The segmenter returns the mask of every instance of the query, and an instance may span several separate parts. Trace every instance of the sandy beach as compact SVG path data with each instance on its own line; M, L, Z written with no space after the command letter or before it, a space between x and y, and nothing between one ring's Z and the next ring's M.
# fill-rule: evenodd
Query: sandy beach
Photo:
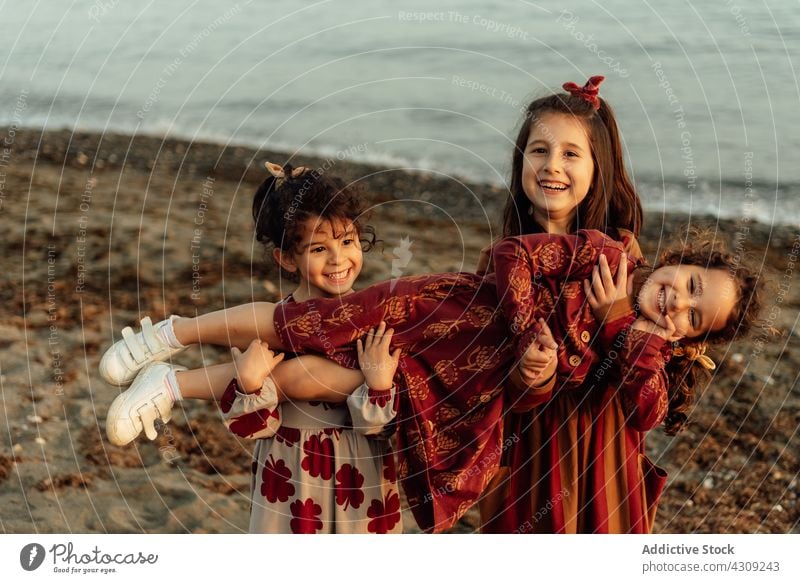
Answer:
M0 386L4 413L0 418L0 532L135 533L236 533L246 531L251 444L227 433L213 404L184 403L154 443L142 439L123 449L108 444L103 431L106 411L119 390L103 383L96 371L100 356L125 325L133 325L146 314L158 319L172 313L191 315L255 300L276 300L286 292L252 235L251 193L263 177L262 161L287 162L289 155L240 147L126 136L4 129L7 149L0 163L0 231L4 253L0 281ZM800 341L796 332L800 303L795 267L800 251L800 231L786 227L691 216L692 224L709 224L733 245L738 235L771 284L762 316L782 334L756 329L753 339L732 344L709 389L700 397L687 430L672 439L656 429L648 438L651 457L669 471L669 482L659 510L656 533L800 533L798 490L800 403ZM406 247L412 258L402 266L402 275L474 269L479 250L497 236L505 194L501 189L448 177L352 163L346 151L328 161L296 155L292 163L317 166L362 184L374 211L371 220L384 244L366 256L360 287L391 277L395 248ZM640 242L649 260L691 217L648 213ZM227 350L195 347L180 357L182 365L195 366L227 360ZM473 533L478 527L477 512L470 511L454 530ZM409 512L404 512L404 526L409 533L417 530Z

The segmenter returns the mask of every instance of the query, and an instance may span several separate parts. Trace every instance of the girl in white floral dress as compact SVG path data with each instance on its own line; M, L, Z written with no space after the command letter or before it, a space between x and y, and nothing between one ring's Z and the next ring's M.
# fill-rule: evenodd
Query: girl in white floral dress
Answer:
M238 375L230 384L222 400L221 407L229 428L240 437L259 439L255 449L251 490L250 533L398 533L402 531L399 494L396 481L394 457L387 434L387 427L396 416L396 394L392 381L400 353L389 354L392 332L383 325L367 337L358 354L366 382L347 398L346 405L321 402L285 402L279 405L275 384L269 378L273 357L265 342L254 341L244 354L234 351ZM242 390L250 378L263 381L249 394Z
M113 357L102 359L100 373L111 384L133 384L113 402L107 418L107 431L111 442L123 446L144 430L151 439L155 438L154 420L169 421L175 402L187 398L219 401L226 424L236 436L257 440L252 468L250 532L268 533L398 533L402 531L399 493L390 438L397 405L397 394L392 382L401 352L388 353L392 332L381 326L360 345L359 360L366 383L357 371L341 370L356 389L352 395L343 394L340 402L278 402L283 378L298 378L291 372L301 368L313 376L316 356L283 359L285 354L274 355L264 343L252 342L243 353L233 347L233 362L189 371L170 362L183 349L171 332L172 319L154 326L145 318L140 335L126 329ZM376 241L371 227L358 224L364 213L357 190L339 179L317 171L267 164L270 175L257 190L252 204L257 240L272 249L272 256L286 278L297 283L295 289L283 302L300 302L314 298L338 298L350 294L363 265L362 244L366 250ZM152 362L136 373L133 367L137 357L150 358L157 352L169 362Z

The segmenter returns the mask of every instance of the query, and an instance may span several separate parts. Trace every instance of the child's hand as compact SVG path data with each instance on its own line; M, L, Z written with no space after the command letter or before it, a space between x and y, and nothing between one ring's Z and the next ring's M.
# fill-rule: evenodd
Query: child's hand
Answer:
M544 384L555 373L557 364L557 350L558 346L553 337L551 332L544 319L539 319L539 332L524 354L518 366L518 370L522 383L529 388L535 388Z
M376 330L372 330L368 333L364 342L359 338L357 342L357 348L359 365L364 375L367 386L378 391L391 389L394 375L399 364L401 349L397 349L390 355L390 345L394 330L390 329L387 332L385 322L381 322Z
M593 268L592 282L585 279L583 283L588 302L591 307L596 320L600 323L604 322L612 305L617 301L627 296L627 254L622 253L619 263L616 282L614 281L606 256L601 253L598 265Z
M631 328L660 336L671 343L684 337L676 333L676 328L673 322L669 316L664 316L666 324L665 328L656 323L642 316L641 316L636 319Z
M236 376L240 389L246 393L253 393L260 389L264 381L271 373L275 366L283 360L284 353L275 354L269 347L267 343L255 338L243 354L237 347L230 348L236 372Z

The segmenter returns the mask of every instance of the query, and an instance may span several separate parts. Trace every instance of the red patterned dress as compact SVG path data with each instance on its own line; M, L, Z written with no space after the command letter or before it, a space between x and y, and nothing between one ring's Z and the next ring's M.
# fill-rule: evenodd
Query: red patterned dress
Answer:
M240 392L235 378L228 387L220 403L226 425L237 436L247 439L256 439L251 479L251 502L249 532L254 533L312 534L345 533L402 533L402 521L394 455L386 430L396 417L397 391L373 391L363 384L341 404L314 402L286 402L279 405L275 385L267 381L259 391L249 394Z
M421 529L437 532L451 527L477 500L497 471L503 453L513 442L513 436L503 440L504 387L510 367L525 350L534 333L533 325L540 316L546 318L559 343L559 376L580 385L629 321L616 321L600 327L592 316L580 284L589 274L603 252L616 269L623 246L597 231L580 231L573 236L529 235L505 240L494 249L496 277L462 273L412 277L380 283L346 297L277 306L274 324L285 348L297 352L318 352L349 368L356 368L355 340L384 320L395 330L392 346L404 349L396 380L400 394L397 423L399 472L410 506Z
M657 504L666 480L666 473L645 456L645 432L660 424L666 411L667 385L663 373L664 357L668 358L668 346L661 338L636 331L618 337L606 352L617 359L602 361L592 374L569 375L569 369L559 369L559 384L555 392L552 385L541 392L523 395L511 393L505 428L514 445L505 452L503 466L481 501L482 531L490 533L648 533L652 531ZM628 302L619 302L608 317L613 329L631 323L635 317ZM639 258L641 253L632 233L622 232L622 242L630 256Z

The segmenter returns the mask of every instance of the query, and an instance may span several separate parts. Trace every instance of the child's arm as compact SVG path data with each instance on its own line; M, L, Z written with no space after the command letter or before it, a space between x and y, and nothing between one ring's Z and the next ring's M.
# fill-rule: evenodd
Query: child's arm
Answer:
M359 339L357 343L359 365L364 375L365 381L355 392L348 397L347 402L353 424L355 430L366 435L377 435L382 433L385 426L393 420L397 412L397 392L393 379L399 364L401 353L399 348L390 354L390 347L393 330L386 330L386 323L382 321L378 328L368 333L364 342Z
M548 401L551 397L556 382L557 354L557 345L548 326L544 320L539 319L539 333L526 351L519 363L513 367L509 375L508 394L511 404L511 410L518 413L529 411L535 407Z
M277 392L274 383L265 382L262 388L252 393L242 392L235 377L230 382L220 402L220 407L225 425L233 434L246 439L265 439L273 437L281 426L280 412Z
M619 388L630 425L640 431L647 431L658 425L666 414L668 381L664 372L664 361L660 351L666 341L674 332L674 326L668 318L668 328L663 328L644 318L636 319L628 296L626 255L622 254L615 279L607 259L603 254L593 270L591 279L584 280L584 290L600 329L594 341L600 348L599 352L609 355L619 352L617 363L620 381ZM615 342L620 350L614 350Z
M364 380L360 371L344 368L329 360L315 355L304 355L282 362L274 368L256 392L248 393L241 389L236 378L235 364L216 365L230 371L223 387L224 391L219 400L225 423L234 434L244 438L260 439L272 437L281 425L279 405L288 398L296 401L323 400L330 402L344 402L350 392L355 391ZM331 389L333 383L338 389Z
M555 372L557 361L553 359L551 365L544 371L541 365L543 352L548 354L552 346L553 352L557 348L548 327L547 331L551 341L545 344L541 335L534 340L528 347L520 360L512 366L508 376L507 391L512 404L511 408L512 412L526 412L550 399L555 383ZM494 243L481 248L475 273L482 276L494 272L491 253Z
M480 250L478 262L476 268L476 274L480 275L484 275L493 271L493 266L491 260L491 254L493 243Z
M613 350L613 346L622 331L628 329L633 323L636 318L634 310L628 295L628 279L627 274L628 266L626 253L622 253L616 268L616 280L612 272L612 268L606 256L601 254L597 265L593 268L591 278L583 281L584 291L595 318L600 327L596 337L591 341L599 348L598 352L608 353Z
M618 389L630 426L639 431L648 431L656 427L663 421L668 409L668 392L669 382L665 370L666 363L661 351L667 339L675 333L675 326L667 316L668 328L663 328L650 321L640 317L634 323L626 334L617 362L620 375Z
M249 394L257 391L284 357L283 353L275 354L269 347L268 343L254 338L243 354L236 346L231 349L236 375L236 379L240 389L244 392Z
M612 275L612 270L606 257L601 255L598 264L594 267L591 278L584 280L584 291L600 328L594 341L606 358L618 352L617 365L620 376L619 388L630 425L640 431L647 431L658 425L666 413L668 384L664 369L664 361L660 351L666 341L674 332L674 326L668 318L669 328L665 329L644 318L636 319L628 296L626 255L622 254L615 279ZM619 350L614 349L615 342Z
M280 418L278 408L278 393L270 374L283 358L283 354L275 355L264 342L254 339L244 353L232 347L233 363L237 375L229 384L220 402L224 422L231 432L241 437L251 439L263 439L273 437L280 425Z
M623 246L596 231L579 231L574 235L531 235L505 239L495 246L492 254L496 272L498 297L503 311L510 324L510 331L514 338L517 357L521 359L535 335L536 312L535 289L539 284L533 282L543 279L582 280L590 275L601 253L609 254L616 265Z

